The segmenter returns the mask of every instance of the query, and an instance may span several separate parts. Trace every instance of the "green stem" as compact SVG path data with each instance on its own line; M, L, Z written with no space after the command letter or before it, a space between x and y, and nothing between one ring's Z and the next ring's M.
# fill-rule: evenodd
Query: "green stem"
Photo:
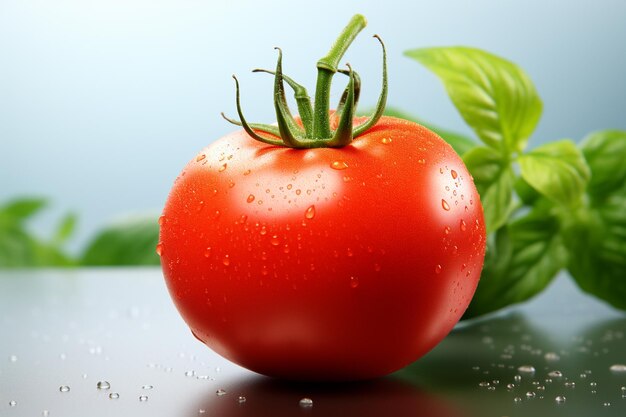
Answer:
M318 72L316 87L313 120L313 138L326 138L331 137L329 114L328 110L330 106L330 92L333 75L337 72L338 63L360 31L366 26L367 22L364 16L357 14L350 21L336 40L327 55L319 60L317 64Z

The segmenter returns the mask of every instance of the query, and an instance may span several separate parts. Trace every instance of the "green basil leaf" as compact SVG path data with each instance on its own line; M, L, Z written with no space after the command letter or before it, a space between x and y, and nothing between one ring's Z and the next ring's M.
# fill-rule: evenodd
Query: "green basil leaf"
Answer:
M54 240L58 245L66 241L73 233L76 227L77 221L77 217L75 213L70 213L63 217L58 225L55 233Z
M485 220L488 233L496 230L506 222L511 212L513 204L513 188L514 174L509 164L503 160L501 155L495 149L484 147L477 147L472 149L462 157L472 177L480 195L485 217Z
M120 266L143 265L160 265L160 260L155 251L159 235L159 228L156 216L141 216L123 220L109 226L97 234L95 238L90 242L81 259L81 264L88 266Z
M588 192L593 199L598 200L602 200L621 187L626 183L626 131L610 130L606 130L591 134L582 141L581 148L585 158L591 169L592 175L589 182Z
M450 144L458 155L462 155L471 149L477 146L477 143L473 140L463 135L434 125L400 110L395 108L385 108L385 115L399 118L412 121L422 125L433 131L440 136L449 144Z
M569 206L576 204L580 201L590 176L590 170L581 152L571 140L562 140L543 145L525 154L519 156L518 160L521 170L521 177L539 192L548 198L558 203Z
M549 211L550 204L544 201L527 214L502 228L489 238L485 261L478 288L463 318L469 318L485 314L513 304L524 301L543 291L561 269L567 265L568 254L559 231L560 225L558 218Z
M532 186L521 177L516 177L514 185L515 192L520 199L524 205L533 206L537 200L541 198L541 194L536 191Z
M542 103L532 82L523 70L509 61L481 50L467 47L442 47L418 49L406 51L405 55L418 61L436 74L442 81L451 99L465 121L486 144L508 154L524 149L541 116Z
M0 268L13 268L63 266L73 265L73 261L57 244L44 242L26 229L24 222L44 208L46 204L45 199L35 198L21 198L11 201L0 208Z
M567 222L567 226L564 233L568 247L574 256L570 259L568 270L579 286L586 292L594 295L606 301L615 307L626 310L626 186L622 185L620 189L604 199L601 205L596 205L579 209Z
M40 211L47 205L47 200L40 198L22 198L13 200L1 207L0 208L0 216L6 219L5 221L16 222L20 222L36 214Z

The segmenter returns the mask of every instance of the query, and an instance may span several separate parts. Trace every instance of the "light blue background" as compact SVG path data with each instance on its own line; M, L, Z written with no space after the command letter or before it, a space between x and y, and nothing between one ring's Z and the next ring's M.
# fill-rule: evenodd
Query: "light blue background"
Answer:
M345 57L361 74L364 85L363 106L374 105L380 86L380 49L370 35L380 33L388 46L390 75L389 104L445 127L470 134L447 98L439 81L416 63L402 56L404 50L425 46L466 45L482 48L510 59L524 68L535 82L544 102L544 114L530 145L561 138L579 139L589 132L604 128L626 128L626 2L618 0L574 1L537 0L515 1L491 0L469 1L244 1L60 1L0 0L0 202L21 194L49 196L54 206L34 224L44 234L49 233L53 220L68 209L80 213L80 225L74 248L86 240L95 230L122 213L150 210L158 214L176 175L198 150L234 128L219 117L220 110L234 115L234 89L231 73L239 74L242 85L242 99L249 118L261 122L274 121L270 77L248 72L255 67L273 68L276 56L273 46L283 47L285 71L314 90L316 60L325 54L337 34L355 12L363 13L370 23ZM344 83L340 83L333 96L336 101Z

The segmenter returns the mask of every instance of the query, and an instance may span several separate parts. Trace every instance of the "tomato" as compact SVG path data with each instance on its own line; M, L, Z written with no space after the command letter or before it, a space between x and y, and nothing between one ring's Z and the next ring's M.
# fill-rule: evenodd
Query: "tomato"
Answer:
M328 111L331 79L346 48L367 22L363 16L354 16L326 56L319 60L314 109L305 89L283 73L280 49L275 73L274 96L278 126L248 124L241 109L237 82L237 108L240 121L228 120L244 129L217 140L191 160L173 185L160 220L160 241L157 247L168 288L178 310L196 338L231 361L262 374L291 379L320 380L347 380L366 379L388 374L416 360L443 339L461 317L477 286L485 252L485 226L479 197L468 170L453 149L433 132L413 122L382 116L387 95L386 47L377 35L383 51L383 87L374 114L369 118L354 118L360 90L360 79L350 66L345 73L350 79L336 112ZM300 117L293 117L287 107L283 81L294 89Z
M467 307L479 281L485 249L485 226L479 197L468 170L453 149L432 131L412 122L383 116L374 127L343 148L292 149L260 143L241 130L216 141L193 158L176 180L163 211L159 247L164 275L174 303L195 336L217 353L242 366L262 374L293 379L348 380L372 378L396 371L425 354L448 334Z

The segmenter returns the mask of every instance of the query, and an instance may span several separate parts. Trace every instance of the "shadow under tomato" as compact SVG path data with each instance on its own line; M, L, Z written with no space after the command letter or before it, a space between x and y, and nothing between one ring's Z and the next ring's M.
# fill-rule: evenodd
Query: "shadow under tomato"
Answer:
M482 380L489 379L505 380L509 374L517 374L517 367L524 364L537 362L536 351L548 352L561 349L559 345L542 330L538 328L522 314L514 313L470 322L455 329L436 347L424 357L393 375L399 378L410 381L424 387L444 392L475 389ZM524 350L516 349L514 354L509 354L507 347L512 345L516 346L525 345L532 346L532 350Z
M397 417L422 415L433 417L449 417L464 416L461 412L443 400L425 392L410 383L394 378L383 378L366 382L322 384L298 383L257 376L250 379L239 380L222 385L226 394L218 395L214 390L200 398L195 408L187 414L191 416L202 414L225 417L258 416L270 415L275 417L300 415L337 416L392 416ZM304 398L312 399L312 405L306 406L299 403Z

